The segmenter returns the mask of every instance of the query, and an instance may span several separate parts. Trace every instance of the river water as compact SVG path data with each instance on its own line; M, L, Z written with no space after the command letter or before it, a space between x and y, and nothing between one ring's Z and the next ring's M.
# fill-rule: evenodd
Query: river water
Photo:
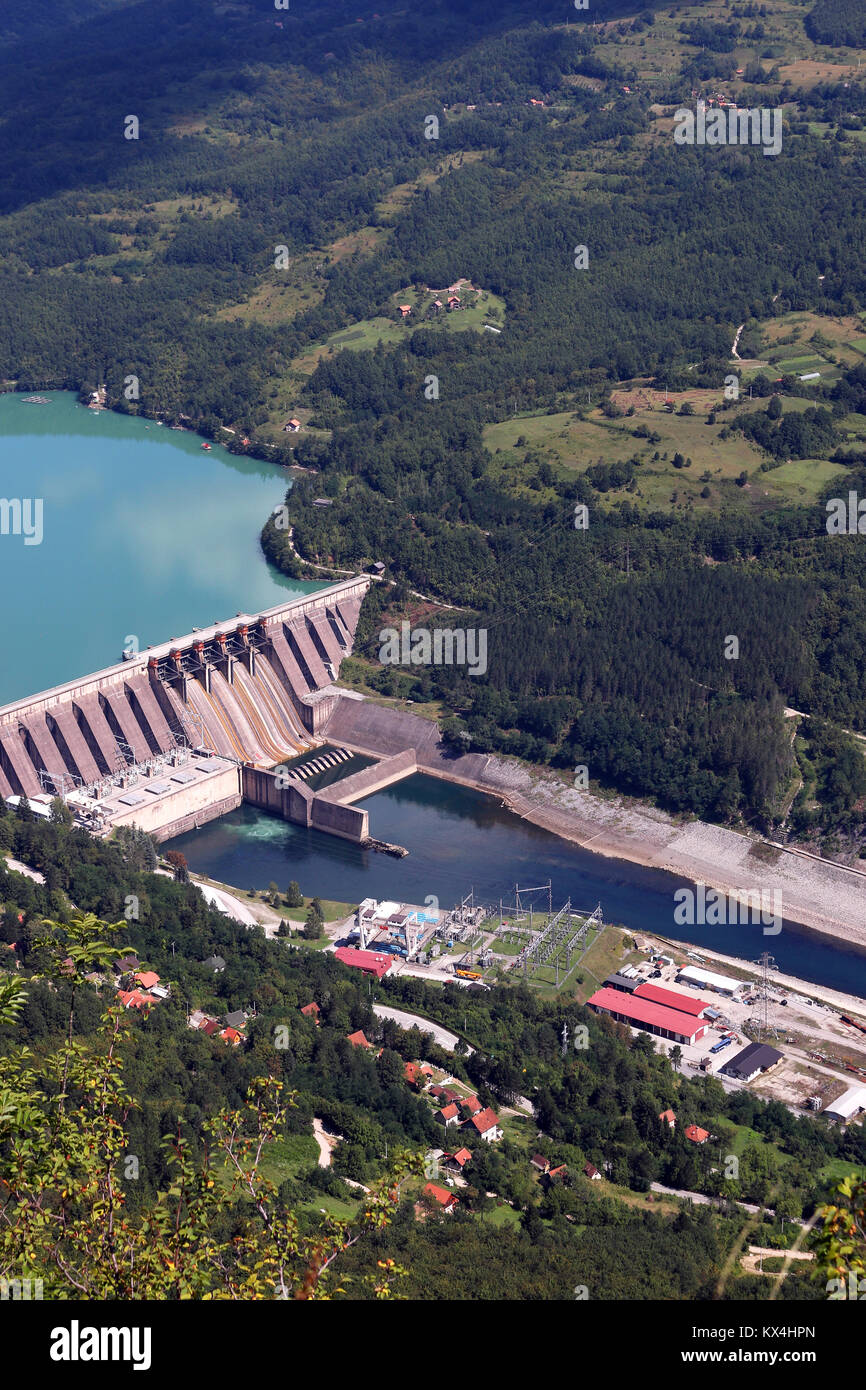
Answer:
M305 894L354 903L369 895L423 905L431 895L449 909L474 887L477 901L492 907L513 897L514 884L532 888L551 881L554 909L570 897L574 908L592 910L600 901L606 920L753 961L769 950L780 971L833 988L866 996L866 955L786 921L777 935L764 935L761 926L687 927L674 924L674 892L684 881L668 873L592 854L516 816L490 796L419 773L358 802L370 812L370 834L410 849L407 858L394 859L314 830L293 826L246 805L223 819L171 842L184 853L193 870L243 889L264 888L273 880L283 890L296 879ZM546 893L535 898L546 910Z

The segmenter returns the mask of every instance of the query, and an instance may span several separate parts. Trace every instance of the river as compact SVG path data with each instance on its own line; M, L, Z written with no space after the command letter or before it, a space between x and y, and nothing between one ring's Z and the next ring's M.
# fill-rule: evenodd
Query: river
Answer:
M535 887L551 880L554 908L570 897L574 908L592 910L600 901L606 920L752 961L768 950L782 972L866 998L866 954L785 921L778 935L764 935L760 926L681 926L674 923L674 890L683 886L682 877L593 854L517 816L488 795L418 773L355 804L369 810L371 835L409 848L409 856L396 860L318 831L291 825L248 806L170 843L184 853L192 870L242 889L265 888L273 880L283 891L294 878L305 894L354 903L368 896L421 904L431 895L449 909L473 888L478 901L490 907L512 898L514 886ZM535 899L546 908L546 893Z

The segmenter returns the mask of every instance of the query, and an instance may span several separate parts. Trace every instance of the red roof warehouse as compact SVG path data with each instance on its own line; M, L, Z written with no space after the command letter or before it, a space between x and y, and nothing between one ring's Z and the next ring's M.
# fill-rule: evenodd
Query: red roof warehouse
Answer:
M631 996L615 989L602 987L587 1002L589 1006L624 1023L681 1043L690 1043L702 1037L709 1025L705 1020L700 1020L688 1013L663 1006L648 999L637 996L637 991Z
M335 952L336 958L346 965L361 969L364 973L380 979L388 973L393 964L393 957L388 954L371 952L350 947L339 947Z
M632 994L672 1009L698 1017L702 1016L705 1009L711 1007L710 1002L675 991L669 990L648 982L640 984Z

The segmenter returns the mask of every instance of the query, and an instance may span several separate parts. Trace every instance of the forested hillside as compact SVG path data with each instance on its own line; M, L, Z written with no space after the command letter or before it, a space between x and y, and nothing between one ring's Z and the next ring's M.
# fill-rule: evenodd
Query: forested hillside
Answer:
M368 14L331 2L295 8L163 1L110 7L91 22L24 37L0 51L0 74L9 97L0 127L0 377L23 387L106 385L113 406L190 424L272 460L312 468L289 498L293 534L266 527L268 556L291 574L305 561L348 569L384 562L388 578L473 610L491 638L487 680L448 670L367 672L376 687L443 701L449 737L563 766L584 762L593 780L686 811L814 839L825 851L855 859L863 844L864 766L845 730L865 732L863 559L857 536L826 535L826 501L861 486L866 450L863 350L866 303L866 84L851 58L817 66L814 26L847 14L841 3L794 11L782 3L631 7L611 1L564 17L561 4L432 4L419 16L390 0ZM783 148L677 146L672 113L698 98L783 111ZM465 305L437 314L434 299L462 282ZM363 631L374 659L377 611L371 599ZM826 722L792 725L786 706Z
M492 1146L461 1130L473 1158L452 1230L446 1233L434 1219L417 1223L414 1206L424 1179L410 1179L388 1227L365 1237L347 1267L360 1273L389 1257L411 1272L403 1292L413 1297L560 1299L589 1279L594 1299L710 1297L744 1221L736 1200L763 1202L769 1209L759 1230L763 1243L785 1244L784 1218L808 1217L831 1189L830 1173L866 1162L862 1128L844 1133L743 1092L729 1096L714 1077L682 1077L652 1043L562 997L545 1001L524 986L479 994L400 977L372 986L328 955L236 926L206 907L197 889L150 873L154 849L145 836L126 833L117 843L101 843L68 826L58 806L52 823L35 823L25 801L18 814L0 813L0 846L42 871L46 885L0 869L0 948L25 996L19 1017L0 1023L0 1276L19 1274L22 1249L57 1252L43 1270L52 1298L69 1295L64 1271L84 1260L83 1278L107 1297L129 1297L122 1273L87 1265L89 1241L68 1245L74 1223L89 1220L100 1166L109 1154L124 1218L135 1231L173 1179L180 1148L193 1168L209 1160L212 1181L227 1182L207 1126L221 1110L239 1111L249 1088L262 1099L260 1077L294 1097L263 1149L262 1171L273 1184L275 1213L296 1213L302 1232L316 1233L323 1203L332 1215L353 1221L364 1209L357 1187L390 1175L396 1155L442 1146L430 1105L406 1080L404 1063L421 1058L438 1065L502 1113L523 1093L532 1097L538 1122L511 1123L503 1143ZM77 1145L56 1161L52 1191L62 1191L66 1237L15 1219L17 1205L29 1202L32 1156L5 1103L25 1075L38 1112L56 1100L51 1079L67 1040L75 1050L71 1100L88 1112L87 1076L97 1075L110 1054L132 1102L118 1109L115 1143L96 1159ZM106 1007L117 1004L106 943L158 974L171 996L148 1011L103 1027ZM473 1047L448 1055L420 1033L377 1018L371 1005L377 997L453 1028ZM239 1193L204 1232L194 1296L203 1295L214 1241L241 1230L248 1206ZM720 1209L681 1214L669 1202L654 1213L643 1201L653 1180L719 1197ZM220 1015L239 1008L250 1014L240 1048L188 1028L188 1015L198 1008ZM688 1123L710 1124L724 1151L740 1154L737 1180L726 1177L682 1133ZM311 1128L314 1115L342 1136L330 1168L318 1166ZM529 1161L539 1147L552 1164L567 1164L569 1178L558 1184L537 1183ZM724 1297L763 1297L759 1280L730 1272L722 1284ZM783 1297L822 1297L820 1279L791 1276ZM601 1199L581 1174L587 1160L605 1169L610 1185ZM122 925L85 932L70 905ZM562 1026L588 1029L585 1048L563 1048ZM188 1205L175 1190L162 1199L184 1224ZM176 1296L183 1269L166 1271L162 1296ZM377 1046L370 1052L347 1041L358 1028ZM680 1120L674 1133L658 1116L672 1104ZM218 975L204 962L216 951L226 963ZM137 903L138 919L122 922L131 893ZM320 1008L318 1023L300 1012L314 1000ZM363 1298L368 1286L360 1281L349 1292Z

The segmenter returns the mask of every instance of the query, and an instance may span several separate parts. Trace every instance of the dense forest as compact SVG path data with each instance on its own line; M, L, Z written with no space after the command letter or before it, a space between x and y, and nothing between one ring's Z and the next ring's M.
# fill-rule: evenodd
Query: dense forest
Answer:
M866 15L859 0L819 0L806 18L806 31L817 42L830 45L845 45L856 47L866 43Z

